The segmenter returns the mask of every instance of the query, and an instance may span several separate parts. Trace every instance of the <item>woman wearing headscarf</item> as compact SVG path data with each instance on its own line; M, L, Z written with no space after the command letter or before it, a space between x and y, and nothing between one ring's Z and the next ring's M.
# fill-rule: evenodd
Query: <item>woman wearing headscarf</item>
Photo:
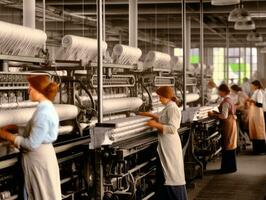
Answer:
M156 93L159 95L160 101L165 107L159 115L155 115L150 113L145 112L140 114L145 116L149 116L154 118L147 123L148 126L158 129L159 132L158 137L158 144L157 151L159 156L158 177L163 177L162 186L160 187L156 198L159 200L187 200L186 184L185 179L182 146L180 138L178 134L178 129L180 128L181 118L181 113L176 103L177 102L172 87L164 86L157 89Z
M209 112L209 116L218 118L220 120L220 124L222 137L222 153L221 172L224 173L232 173L237 171L236 159L237 137L237 128L235 112L236 112L235 106L232 100L229 95L230 91L229 87L225 84L221 84L218 88L218 92L219 96L223 99L220 105L219 106L219 112Z
M59 118L52 102L57 94L58 86L56 83L51 81L48 76L42 75L28 77L29 87L28 92L31 100L39 103L31 119L28 123L22 136L14 135L9 132L10 127L15 128L11 126L3 127L0 131L0 137L12 143L22 151L22 164L25 180L25 199L30 200L61 200L61 193L59 172L59 168L54 148L52 144L57 138L58 134Z
M251 90L253 91L253 95L252 96L248 101L251 105L250 104L249 115L249 133L250 139L252 142L253 147L253 151L256 155L257 154L265 153L265 125L264 118L263 105L264 95L263 88L260 82L261 81L256 80L251 83Z

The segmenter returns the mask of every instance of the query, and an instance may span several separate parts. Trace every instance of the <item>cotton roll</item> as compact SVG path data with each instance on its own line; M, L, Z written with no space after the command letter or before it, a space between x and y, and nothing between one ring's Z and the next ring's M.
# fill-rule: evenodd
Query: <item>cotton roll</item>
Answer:
M189 93L191 94L186 94L186 97L187 103L191 103L196 101L199 100L200 97L199 94L195 93Z
M103 113L105 114L121 112L126 111L135 110L139 108L143 103L142 99L141 99L137 97L128 97L130 98L125 98L107 99L103 100Z
M170 64L171 58L169 54L164 53L156 51L149 51L149 52L146 57L144 63L144 67L145 69L152 68L162 69L166 69L170 70Z
M47 39L47 37L46 33L40 30L9 23L1 21L0 22L0 44L1 42L0 48L0 52L3 54L18 56L29 56L33 57L38 54L40 50L44 45Z
M36 107L34 108L25 108L8 110L4 110L0 111L0 127L1 127L12 124L20 125L25 124L30 120L32 116L36 109ZM78 114L78 109L76 106L72 105L61 104L58 104L54 105L57 112L59 116L60 121L68 120L76 118Z
M119 44L118 44L114 46L113 51L113 57L115 61L115 63L120 64L128 64L130 65L137 64L140 57L141 57L142 53L142 51L138 48L128 46Z
M90 61L94 60L97 56L97 41L98 40L89 38L71 35L65 35L62 39L62 46L59 51L58 50L57 57L58 59L69 60L77 60ZM102 52L105 53L107 49L107 43L103 41L102 46Z
M174 71L182 71L183 69L183 63L182 63L180 58L176 56L173 56L171 59L171 69Z

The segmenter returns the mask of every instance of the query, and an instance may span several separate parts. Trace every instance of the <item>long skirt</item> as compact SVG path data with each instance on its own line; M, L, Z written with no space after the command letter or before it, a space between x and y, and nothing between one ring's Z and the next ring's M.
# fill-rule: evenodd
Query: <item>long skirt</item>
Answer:
M59 169L57 160L54 148L51 144L43 144L35 150L28 152L24 152L22 156L22 165L24 173L26 194L28 200L61 200L61 189L60 182Z
M156 190L155 199L158 200L188 200L186 187L185 185L177 186L172 186L164 185L165 180L162 168L161 163L159 159L159 156L157 156L157 160L156 177Z
M257 140L253 139L252 141L253 151L254 154L262 154L266 152L266 147L265 140Z
M236 149L232 150L223 150L222 153L221 170L222 173L233 173L237 171L236 156Z
M250 140L252 141L253 147L253 152L256 154L264 153L265 151L265 129L264 114L263 109L258 107L254 105L251 105L249 112L249 130Z

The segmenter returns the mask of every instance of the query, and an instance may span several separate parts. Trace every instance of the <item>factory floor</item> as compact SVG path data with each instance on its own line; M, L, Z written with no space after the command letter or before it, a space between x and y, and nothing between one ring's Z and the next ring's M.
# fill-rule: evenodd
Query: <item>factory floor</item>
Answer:
M261 155L257 156L253 155L250 150L248 150L238 155L237 159L238 171L232 174L219 174L216 170L220 168L220 160L218 159L208 164L206 173L203 179L195 180L193 188L188 185L188 190L189 200L266 200L266 155Z

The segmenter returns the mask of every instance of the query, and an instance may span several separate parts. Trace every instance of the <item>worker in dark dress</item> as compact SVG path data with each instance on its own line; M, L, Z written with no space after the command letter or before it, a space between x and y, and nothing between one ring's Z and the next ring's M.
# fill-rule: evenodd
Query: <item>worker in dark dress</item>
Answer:
M181 119L181 112L177 105L177 100L175 96L172 87L164 86L159 88L156 92L160 96L160 101L165 107L159 115L154 114L145 112L140 114L146 116L154 118L146 124L151 127L155 128L159 130L158 139L158 145L157 150L159 157L158 176L159 176L157 180L163 180L161 185L159 185L156 197L157 200L187 200L186 182L185 179L184 166L182 146L178 131L180 127Z
M236 117L235 113L236 111L234 103L230 97L230 95L229 97L230 91L229 87L225 84L221 84L218 88L219 97L224 98L219 106L219 112L209 112L209 116L212 117L218 118L220 121L221 130L222 138L222 153L221 172L224 173L232 173L237 171L236 157L237 139L237 130Z

